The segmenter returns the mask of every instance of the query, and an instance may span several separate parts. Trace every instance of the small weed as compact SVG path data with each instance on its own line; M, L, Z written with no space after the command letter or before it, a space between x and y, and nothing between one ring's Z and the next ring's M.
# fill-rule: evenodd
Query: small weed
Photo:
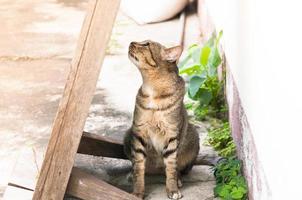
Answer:
M210 130L208 133L205 143L212 146L217 151L219 155L223 157L227 157L234 156L236 151L236 148L231 135L231 131L228 122L224 122L221 127Z
M222 124L220 127L210 130L206 139L205 143L211 145L217 151L219 155L225 158L214 167L214 173L216 180L216 185L214 189L214 194L224 200L245 200L247 195L247 186L246 182L244 178L241 174L241 162L235 157L236 149L235 145L231 136L231 132L230 127L228 122Z
M224 122L220 127L210 130L206 139L205 143L211 145L217 151L219 155L225 158L214 167L214 173L216 180L216 185L214 189L214 194L224 200L245 200L247 195L247 186L246 182L244 178L241 174L241 162L235 157L236 149L235 145L231 136L231 132L230 127L228 122Z
M241 174L241 164L240 160L239 160L234 157L230 157L230 158L223 160L215 166L215 170L214 174L216 178L216 186L214 189L214 194L224 200L245 200L247 197L247 186L246 182L244 178Z

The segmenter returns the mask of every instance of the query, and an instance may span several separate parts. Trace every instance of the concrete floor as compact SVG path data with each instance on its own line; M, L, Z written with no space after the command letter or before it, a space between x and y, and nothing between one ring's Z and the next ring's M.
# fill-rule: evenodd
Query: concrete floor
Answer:
M24 148L31 148L41 154L45 152L53 120L63 91L71 60L85 13L85 7L88 1L56 0L47 0L43 1L35 0L19 1L0 0L0 19L1 23L0 42L0 169L0 200L17 159ZM171 20L167 22L142 26L138 26L120 12L115 25L106 57L102 68L94 98L92 103L85 127L86 131L121 139L125 131L131 123L132 114L136 92L141 82L140 75L137 70L130 62L126 56L128 45L131 41L138 41L148 39L158 41L168 46L176 44L178 37L177 33L179 28L177 19ZM101 158L90 156L78 155L76 159L76 165L127 191L131 191L131 184L127 178L130 168L130 161L121 161L113 159ZM213 199L213 188L215 183L210 167L206 166L195 166L190 174L184 178L185 185L182 191L186 199L195 200ZM147 177L147 199L166 199L163 177L154 177ZM188 22L189 29L185 44L190 44L198 38L198 31L191 31L197 29L198 25L194 16L190 16ZM204 138L205 128L200 125L200 135ZM208 147L203 147L202 151L213 153Z

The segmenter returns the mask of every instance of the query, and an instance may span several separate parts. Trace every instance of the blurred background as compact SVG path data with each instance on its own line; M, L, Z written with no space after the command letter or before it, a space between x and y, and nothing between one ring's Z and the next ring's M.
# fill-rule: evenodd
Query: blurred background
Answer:
M0 0L0 19L1 23L0 44L0 169L0 199L31 199L32 194L31 190L16 196L12 187L6 184L16 182L27 188L34 188L51 132L51 128L63 91L74 53L89 1L83 0L52 0L40 1L36 0L20 1ZM201 41L196 2L191 3L188 7L188 1L146 1L149 5L143 4L139 1L122 1L106 52L106 55L85 127L85 131L122 140L123 134L131 126L136 93L141 84L141 79L139 71L128 59L128 47L130 42L151 39L169 47L183 43L186 48L190 45ZM76 165L89 172L127 191L131 192L131 185L126 179L131 166L129 161L120 161L116 159L103 158L81 155L77 155ZM196 199L201 197L202 199L213 198L214 177L209 166L200 166L195 169L196 172L186 178L189 186L184 192L187 198ZM166 197L163 177L148 178L149 186L149 199L161 199ZM186 8L186 20L180 18L180 13ZM204 151L210 154L215 154L211 148L205 147ZM200 126L200 134L205 133L205 126ZM146 10L150 12L140 12Z
M226 71L225 93L229 112L228 117L237 151L236 155L242 162L242 171L248 186L247 198L257 200L280 199L299 199L299 191L302 165L300 156L301 148L301 116L302 109L300 51L302 29L300 28L301 6L298 1L248 0L241 1L203 0L190 1L184 0L122 0L106 53L95 94L85 126L86 131L121 140L124 133L131 124L136 92L141 83L140 73L128 59L128 46L131 41L154 40L168 47L180 44L184 46L183 58L189 53L188 49L193 44L204 46L214 33L223 30L219 50L223 61L221 65ZM51 127L60 101L89 0L26 0L0 0L0 138L0 199L7 195L5 199L31 199L32 192L28 191L21 197L13 196L11 186L7 186L9 182L19 181L28 188L34 187L51 131ZM131 186L126 177L130 169L130 162L90 156L77 155L76 165L116 186L130 192ZM191 174L185 178L186 187L182 189L185 199L214 199L215 178L210 166L195 166ZM165 199L164 180L160 177L148 179L147 199ZM201 138L201 153L208 155L217 155L211 146L204 145L203 140L212 124L208 119L196 122Z

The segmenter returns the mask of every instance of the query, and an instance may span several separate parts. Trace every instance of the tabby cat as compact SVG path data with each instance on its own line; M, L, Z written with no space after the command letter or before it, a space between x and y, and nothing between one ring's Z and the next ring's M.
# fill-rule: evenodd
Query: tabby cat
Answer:
M176 63L182 52L182 48L178 46L170 48L166 48L159 43L148 40L141 42L132 42L129 47L129 58L138 68L142 75L143 83L137 94L132 127L127 131L124 140L125 153L133 163L133 193L142 199L144 195L144 177L145 173L155 174L156 173L165 173L166 177L166 188L167 194L170 199L179 199L183 197L178 188L182 185L179 179L180 173L190 170L199 151L199 138L197 133L193 127L188 122L186 110L183 103L183 99L185 94L185 82L178 74L178 69Z

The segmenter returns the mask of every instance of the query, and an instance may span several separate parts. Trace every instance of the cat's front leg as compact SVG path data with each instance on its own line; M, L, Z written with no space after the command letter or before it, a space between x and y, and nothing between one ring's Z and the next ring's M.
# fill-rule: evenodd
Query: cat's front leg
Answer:
M144 195L145 183L145 173L146 155L145 146L142 138L134 134L133 136L131 148L132 159L133 169L133 194L137 196L138 197L143 199Z
M133 166L133 194L142 199L143 199L144 195L145 183L144 179L145 171L145 158L141 158L134 161Z
M178 142L177 137L172 137L168 139L168 142L166 146L163 151L163 157L165 166L166 180L166 189L168 197L168 198L173 199L181 199L182 195L178 187L178 180L177 161L177 152Z

